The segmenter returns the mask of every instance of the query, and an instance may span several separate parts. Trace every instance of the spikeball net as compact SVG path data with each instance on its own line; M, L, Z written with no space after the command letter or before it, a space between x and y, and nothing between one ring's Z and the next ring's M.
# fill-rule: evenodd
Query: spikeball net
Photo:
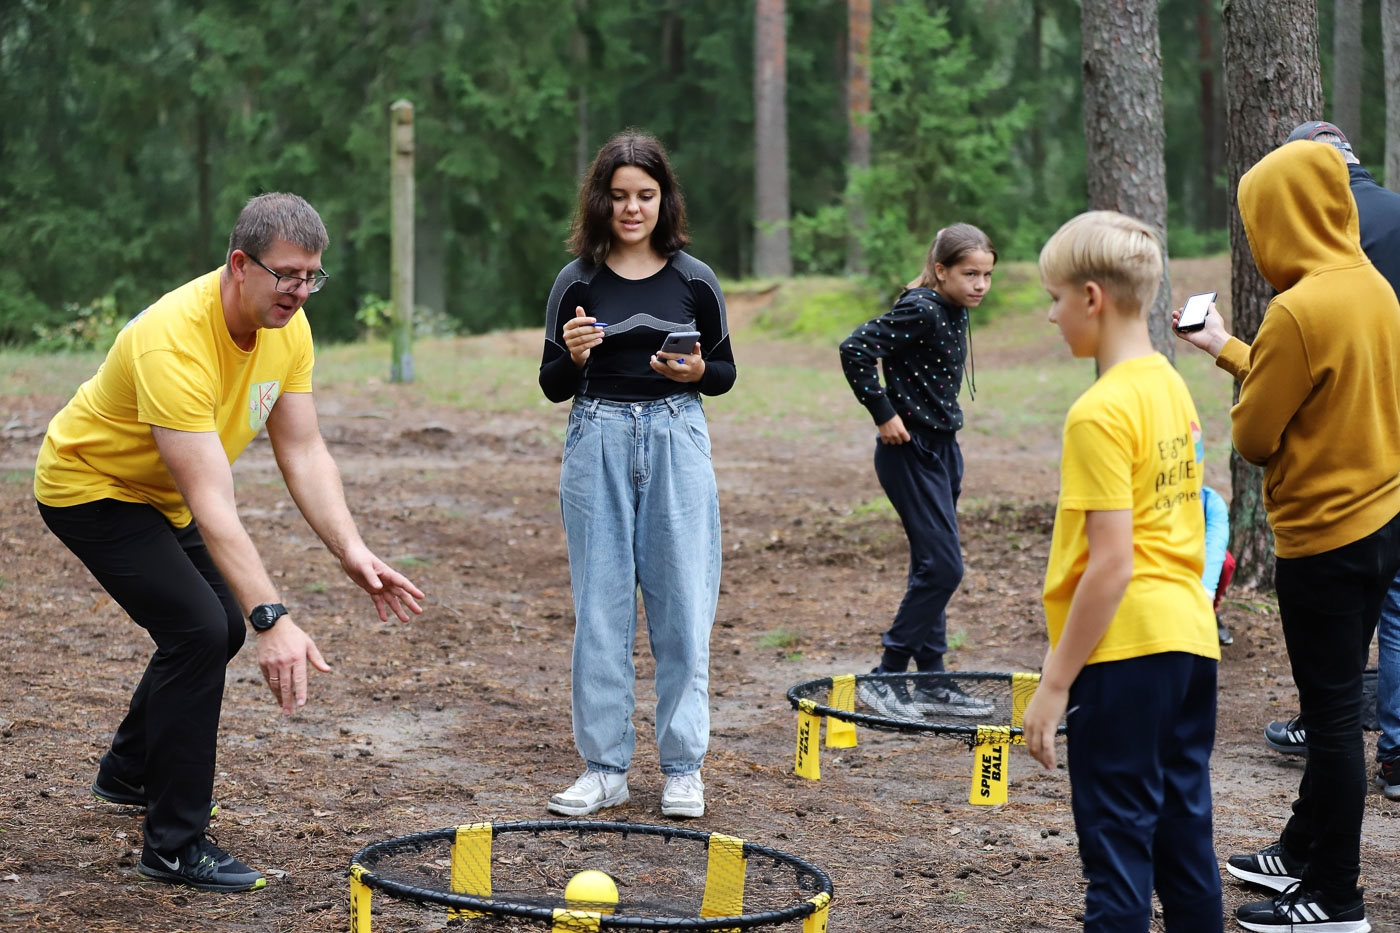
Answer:
M372 892L428 909L444 910L456 929L537 930L542 926L563 933L619 929L646 930L733 930L800 922L804 933L825 933L834 887L824 871L794 855L718 833L627 823L571 820L476 823L405 836L369 845L354 855L350 867L351 933L371 933ZM610 890L595 901L579 900L569 882L581 873L611 875ZM376 905L374 933L423 928L422 924L391 926L394 920Z
M968 802L977 805L995 805L1007 802L1009 745L1023 744L1023 714L1041 678L1037 673L938 672L842 675L800 683L787 691L788 700L799 713L795 773L807 779L820 780L819 740L822 720L826 723L825 745L829 748L849 748L857 745L856 725L884 731L928 734L959 739L974 749L974 763Z

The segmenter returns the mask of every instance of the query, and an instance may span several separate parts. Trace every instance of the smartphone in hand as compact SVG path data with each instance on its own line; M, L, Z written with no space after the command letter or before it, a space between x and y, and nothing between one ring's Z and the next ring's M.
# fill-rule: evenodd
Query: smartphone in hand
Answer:
M1217 292L1209 292L1193 295L1188 298L1184 307L1177 320L1176 327L1177 332L1187 333L1201 330L1204 326L1210 306L1217 296Z
M697 341L699 341L701 334L697 331L679 331L668 334L658 352L681 354L688 354L692 352Z

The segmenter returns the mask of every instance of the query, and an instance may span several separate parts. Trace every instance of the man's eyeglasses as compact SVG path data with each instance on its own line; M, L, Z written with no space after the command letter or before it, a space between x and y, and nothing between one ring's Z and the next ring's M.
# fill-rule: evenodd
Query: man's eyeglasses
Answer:
M308 292L313 294L321 290L327 280L330 276L321 269L317 275L303 277L278 273L267 266L256 257L245 253L254 262L260 267L276 278L275 288L278 292L286 294L294 294L303 283L307 286Z

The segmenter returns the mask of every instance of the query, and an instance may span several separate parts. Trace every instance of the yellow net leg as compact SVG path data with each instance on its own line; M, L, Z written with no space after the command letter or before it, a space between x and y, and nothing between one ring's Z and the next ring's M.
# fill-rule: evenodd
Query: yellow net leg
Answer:
M371 933L371 889L360 880L364 869L358 865L352 865L350 872L350 933Z
M708 860L705 886L700 913L701 918L732 916L743 914L743 903L746 874L746 859L743 840L712 832L708 842Z
M830 896L823 892L813 899L818 908L804 919L802 933L827 933L828 919L828 912L830 904Z
M1009 782L1008 765L1010 741L1010 727L979 726L974 749L974 765L969 800L972 805L991 806L1007 803Z
M795 762L795 772L798 776L812 780L820 780L819 740L820 718L815 712L815 703L809 699L800 700L797 743Z
M492 896L491 862L493 831L490 823L478 823L459 826L451 849L451 871L450 886L452 893L487 898ZM448 917L468 919L484 916L482 912L451 908Z
M826 720L826 730L825 743L828 748L847 748L857 746L857 741L855 725L850 721L828 716ZM833 677L827 704L829 708L850 711L854 711L855 691L855 676L850 674Z
M1011 727L1015 729L1023 728L1024 713L1041 679L1041 675L1032 673L1013 673L1012 678L1012 704Z
M598 933L601 928L601 914L593 912L564 909L556 909L553 914L553 920L552 933Z

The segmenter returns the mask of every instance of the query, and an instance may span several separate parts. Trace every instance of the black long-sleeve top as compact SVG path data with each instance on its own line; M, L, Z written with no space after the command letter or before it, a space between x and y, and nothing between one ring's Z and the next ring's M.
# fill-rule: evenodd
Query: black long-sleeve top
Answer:
M858 400L865 406L878 426L898 414L908 429L953 432L963 427L963 415L957 399L968 351L969 322L967 309L947 301L931 289L919 287L906 290L889 311L857 328L840 346L841 363L847 379ZM884 359L885 385L881 383L878 361Z
M722 395L734 385L736 372L727 326L724 298L717 279L708 265L681 251L653 276L635 280L622 278L606 265L575 260L558 273L546 311L545 342L538 381L545 395L554 403L584 395L625 402L653 401L694 388L706 396ZM651 369L650 358L660 349L667 333L698 330L706 370L697 384L680 384ZM582 369L573 363L563 338L563 327L581 305L586 314L605 324L603 342L594 348Z

